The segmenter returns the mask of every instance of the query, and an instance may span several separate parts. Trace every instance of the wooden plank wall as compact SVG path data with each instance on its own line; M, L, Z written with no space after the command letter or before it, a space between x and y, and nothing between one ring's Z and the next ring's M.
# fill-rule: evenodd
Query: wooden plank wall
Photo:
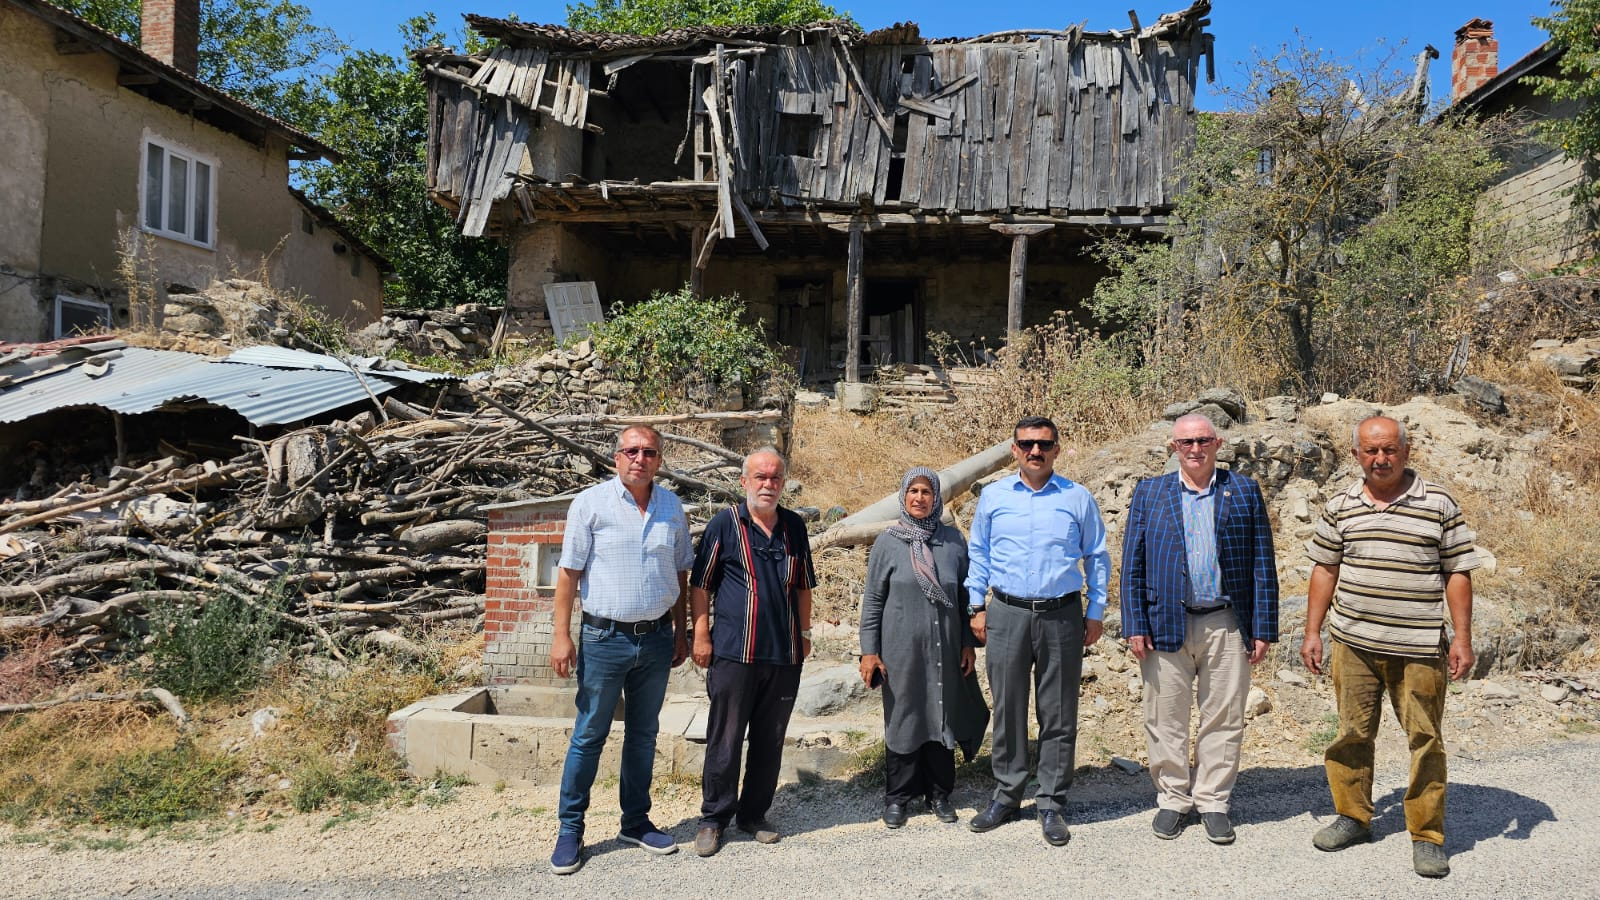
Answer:
M455 199L459 202L457 221L466 236L483 235L495 201L507 197L526 150L529 134L529 119L517 104L503 100L481 101L479 92L463 84L435 78L430 87L430 124L428 156L433 163L427 173L428 189Z
M928 210L969 211L1094 212L1168 207L1174 199L1174 159L1194 134L1193 100L1201 40L1100 42L1046 37L1024 43L943 44L859 47L848 52L825 37L815 44L782 46L730 68L738 132L735 190L757 195L757 202L885 202L892 158L905 159L899 198ZM894 147L875 117L876 111L905 123L903 146ZM779 146L793 146L798 135L810 137L810 153L779 154ZM863 93L842 54L854 53ZM760 196L770 185L778 197Z

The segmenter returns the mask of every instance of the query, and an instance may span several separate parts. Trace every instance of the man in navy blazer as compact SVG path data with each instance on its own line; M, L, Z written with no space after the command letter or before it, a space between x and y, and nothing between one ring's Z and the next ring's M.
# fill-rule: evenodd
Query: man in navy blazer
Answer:
M1210 420L1193 413L1175 421L1168 448L1178 456L1179 471L1140 481L1135 490L1124 536L1120 592L1123 631L1141 669L1149 767L1159 800L1153 828L1158 838L1176 839L1192 812L1198 812L1209 841L1230 844L1236 838L1228 815L1231 792L1237 776L1251 670L1278 638L1278 588L1271 527L1259 487L1251 478L1215 467L1220 441ZM1190 710L1195 701L1200 706L1193 767L1190 763Z

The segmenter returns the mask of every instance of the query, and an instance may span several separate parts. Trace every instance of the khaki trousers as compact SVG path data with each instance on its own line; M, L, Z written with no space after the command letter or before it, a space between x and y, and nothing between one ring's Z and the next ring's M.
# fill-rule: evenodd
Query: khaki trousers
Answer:
M1411 753L1410 778L1403 802L1407 827L1413 840L1442 844L1447 767L1441 728L1448 679L1444 657L1410 657L1369 652L1331 641L1331 670L1339 717L1339 735L1325 752L1325 767L1336 812L1369 825L1375 808L1372 800L1374 744L1382 712L1381 697L1387 691L1396 716L1407 733Z
M1140 664L1144 686L1144 720L1151 776L1157 791L1158 808L1186 812L1228 812L1230 795L1238 774L1250 673L1247 650L1233 610L1225 609L1188 616L1184 646L1173 652L1151 651ZM1191 707L1198 701L1199 720L1194 742L1194 762L1191 766L1190 745Z

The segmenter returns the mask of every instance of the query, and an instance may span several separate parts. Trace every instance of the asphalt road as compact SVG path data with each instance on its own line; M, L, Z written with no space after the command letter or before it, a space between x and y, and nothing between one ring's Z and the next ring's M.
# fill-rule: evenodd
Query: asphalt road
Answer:
M549 874L546 841L529 840L526 854L510 853L503 864L423 876L410 876L400 860L390 876L298 879L291 866L270 881L132 891L135 896L261 898L304 896L335 898L451 897L514 898L537 896L658 898L893 897L1109 896L1122 897L1600 897L1600 738L1580 737L1477 760L1452 756L1446 832L1453 873L1439 882L1415 876L1400 804L1406 773L1395 766L1379 773L1374 843L1331 854L1313 849L1310 835L1334 816L1320 766L1245 770L1234 798L1235 845L1213 847L1196 824L1175 841L1157 841L1150 832L1151 792L1148 777L1105 770L1082 775L1073 787L1072 842L1060 850L1045 845L1031 816L984 835L969 833L964 823L986 796L976 780L957 793L962 825L942 825L923 813L901 830L889 832L874 819L880 800L865 787L840 783L784 786L772 818L790 833L774 847L735 837L715 858L699 859L688 848L696 824L688 817L664 825L685 845L680 853L656 858L613 840L606 824L592 823L588 863L574 876ZM67 884L57 896L79 895Z

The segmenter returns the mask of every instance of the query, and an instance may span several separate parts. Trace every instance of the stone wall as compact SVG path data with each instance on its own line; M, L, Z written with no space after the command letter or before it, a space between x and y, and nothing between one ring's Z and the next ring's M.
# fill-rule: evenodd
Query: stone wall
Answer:
M1511 229L1514 242L1523 249L1514 257L1519 265L1532 270L1543 270L1582 258L1594 252L1580 218L1575 215L1567 189L1582 179L1582 164L1550 149L1530 166L1486 190L1479 206L1477 226L1503 227Z

